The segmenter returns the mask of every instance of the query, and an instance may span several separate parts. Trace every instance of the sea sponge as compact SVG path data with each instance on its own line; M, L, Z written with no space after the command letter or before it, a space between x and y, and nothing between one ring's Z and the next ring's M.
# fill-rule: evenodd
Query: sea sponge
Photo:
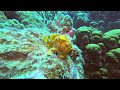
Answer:
M66 58L66 55L72 51L72 45L69 39L66 35L63 35L55 33L49 36L44 37L43 40L46 44L47 46L50 50L50 52L57 52L58 53L60 58Z

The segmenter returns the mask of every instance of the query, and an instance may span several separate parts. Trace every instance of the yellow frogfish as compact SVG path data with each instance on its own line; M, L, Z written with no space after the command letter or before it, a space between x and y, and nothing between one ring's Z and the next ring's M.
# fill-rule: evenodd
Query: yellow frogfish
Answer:
M43 40L46 44L47 48L49 49L48 53L50 56L53 52L57 52L59 57L63 59L65 59L68 54L72 51L72 44L68 37L66 36L68 35L57 34L59 33L55 33L53 34L49 35L51 36L45 36L43 39Z

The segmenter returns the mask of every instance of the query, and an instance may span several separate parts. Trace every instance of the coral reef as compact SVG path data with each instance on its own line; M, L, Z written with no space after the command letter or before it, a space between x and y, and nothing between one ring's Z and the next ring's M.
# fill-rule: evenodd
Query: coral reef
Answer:
M1 23L0 34L0 66L0 78L3 79L84 79L84 71L83 67L84 61L82 55L82 51L75 45L71 42L70 37L69 35L59 33L63 30L63 28L61 22L59 27L59 25L55 23L54 18L55 17L57 12L39 12L39 13L35 11L14 11L16 12L8 11L4 11L5 14L7 18L7 21ZM58 29L55 31L49 30L47 24L49 20L49 19L54 21L52 21L53 26L60 28L60 32ZM72 22L66 20L70 18L65 17L64 23L65 25L65 22ZM49 14L54 14L54 16L50 18ZM47 38L46 36L49 36L49 42L47 42ZM43 37L46 37L46 39L43 40ZM52 53L50 55L50 51L51 49ZM48 43L46 43L42 42L44 41Z
M81 26L83 27L78 28L75 34L76 36L76 38L74 38L74 42L77 46L83 50L83 57L85 61L84 67L86 78L97 78L95 79L100 78L120 78L114 74L117 72L113 70L117 70L118 72L120 71L116 68L120 65L119 64L117 65L114 63L117 62L119 63L119 58L118 60L114 58L118 58L112 53L110 53L113 48L113 50L119 47L119 39L120 33L119 35L120 30L118 29L114 29L109 31L105 33L104 33L101 31L95 28L91 27ZM105 75L101 70L101 68L104 68L106 71ZM108 61L112 62L111 63L110 65ZM111 67L115 67L111 69L109 69ZM116 74L119 75L119 73Z
M0 11L0 78L3 79L116 79L120 78L120 21L120 15L119 11L62 11Z
M102 36L102 32L97 29L92 27L83 26L77 29L75 34L76 36L76 38L74 38L74 43L80 47L78 48L82 48L80 49L84 50L86 45L90 43L100 43L101 41Z

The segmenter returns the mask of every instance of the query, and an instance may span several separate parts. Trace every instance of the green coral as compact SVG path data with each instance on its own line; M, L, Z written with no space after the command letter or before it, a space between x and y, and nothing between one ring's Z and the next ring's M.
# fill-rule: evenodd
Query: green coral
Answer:
M109 31L105 33L104 32L103 38L103 42L108 50L114 49L114 48L118 47L120 38L120 29L114 29Z
M94 31L98 31L99 30L93 27L83 26L79 28L78 27L78 31L90 31L90 32Z
M103 33L104 32L96 30L92 32L93 37L94 36L97 36L102 37Z
M101 35L101 33L98 29L91 27L85 26L81 26L83 27L78 28L76 32L77 33L75 33L77 38L81 37L85 35L89 36L89 37L93 35L91 34L96 35Z
M118 38L120 35L120 29L115 29L111 30L105 33L104 36L105 38L107 36L113 38L111 37L116 38Z
M106 59L111 60L118 62L119 62L120 58L120 48L115 48L117 49L113 49L106 53Z
M101 47L99 45L95 44L89 44L85 47L87 51L87 52L92 53L96 53L100 51L101 49Z
M89 30L92 28L90 27L83 26L79 28L78 28L76 32L76 36L81 36L82 34L82 36L86 35L90 36L91 32Z

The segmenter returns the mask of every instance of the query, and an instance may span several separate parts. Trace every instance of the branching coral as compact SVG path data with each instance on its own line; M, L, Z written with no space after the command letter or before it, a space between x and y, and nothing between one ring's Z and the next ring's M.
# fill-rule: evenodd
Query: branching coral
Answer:
M57 52L58 53L60 58L66 58L66 55L72 51L72 45L70 41L66 35L56 34L56 33L49 36L43 38L44 40L45 43L46 41L47 46L50 50L52 52Z

